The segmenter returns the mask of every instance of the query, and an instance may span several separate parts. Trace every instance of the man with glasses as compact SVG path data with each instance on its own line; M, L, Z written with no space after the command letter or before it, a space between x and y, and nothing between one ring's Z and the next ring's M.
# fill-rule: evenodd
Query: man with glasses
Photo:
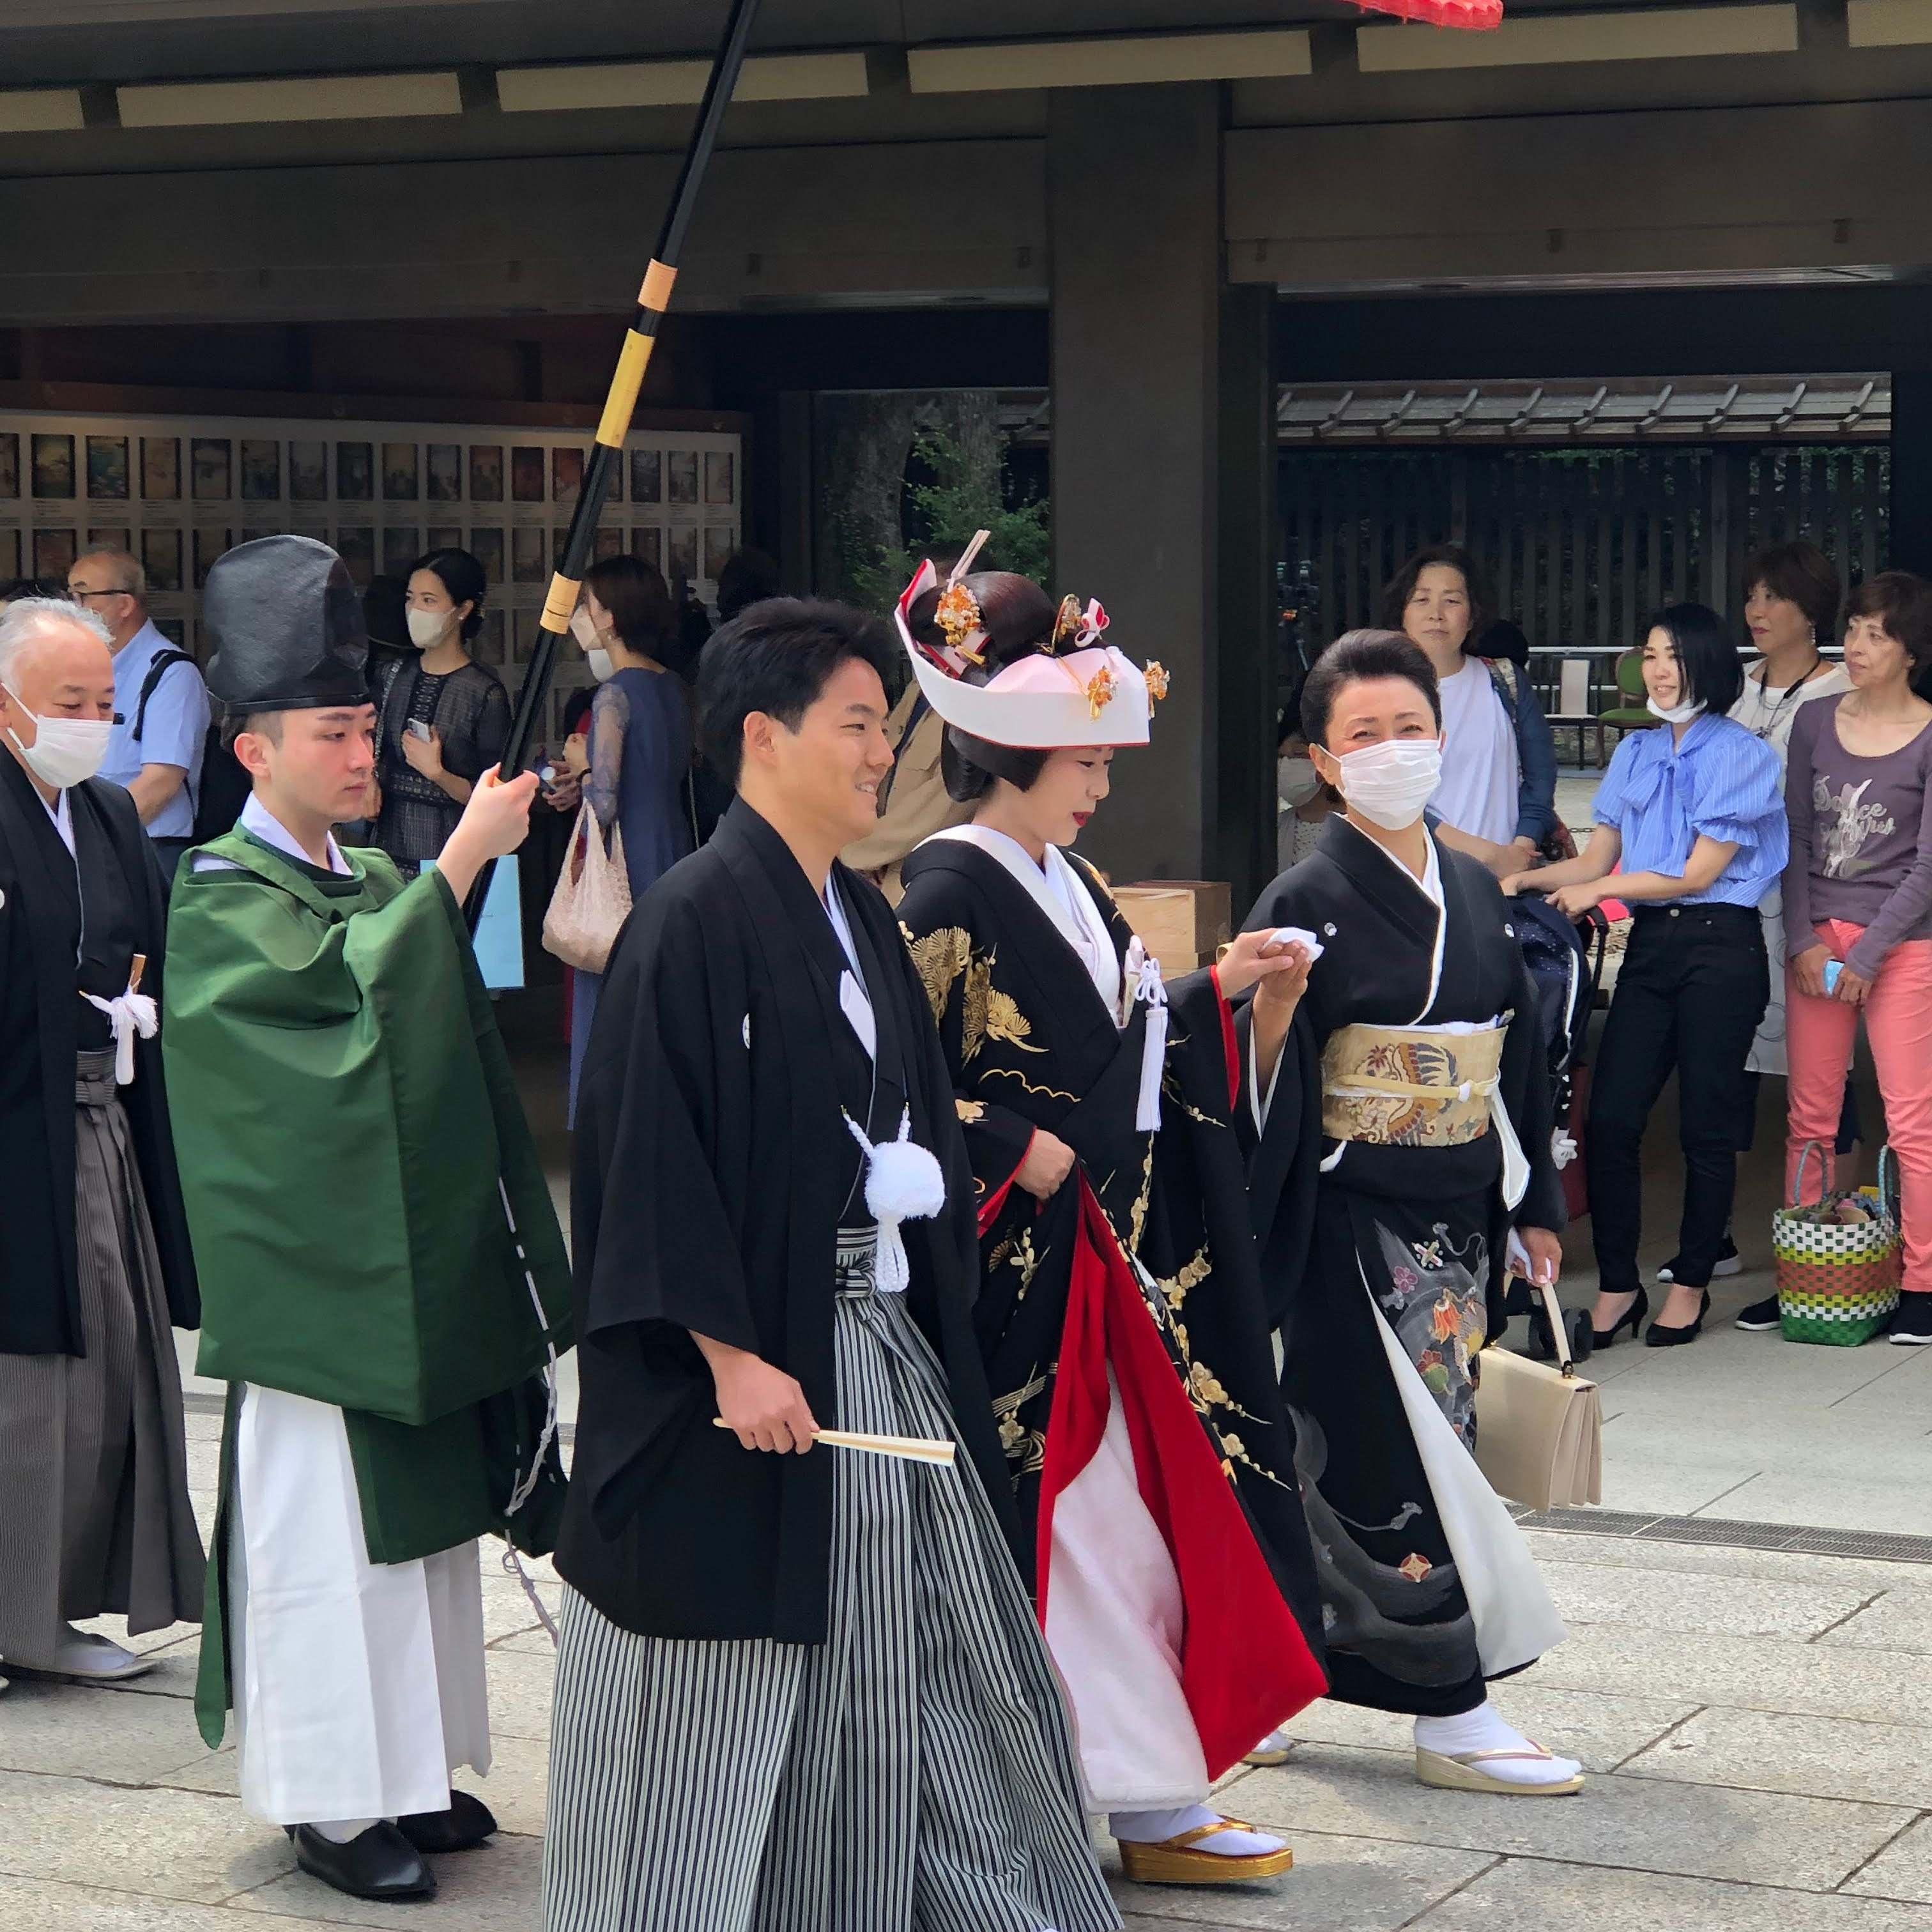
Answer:
M110 632L115 671L116 726L100 775L128 790L170 885L179 856L191 844L210 706L206 685L194 661L171 644L148 617L145 573L138 560L124 550L104 548L82 554L68 572L67 595L101 620Z

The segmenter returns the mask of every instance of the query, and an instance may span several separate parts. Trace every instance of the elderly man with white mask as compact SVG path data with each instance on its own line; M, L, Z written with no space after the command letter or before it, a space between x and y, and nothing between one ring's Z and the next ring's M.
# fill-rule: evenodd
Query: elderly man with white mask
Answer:
M7 1177L0 1240L0 1655L9 1671L90 1681L134 1676L148 1666L128 1649L75 1624L115 1612L135 1634L200 1617L205 1566L188 1492L181 1387L170 1328L198 1325L199 1300L172 1147L155 1018L163 969L164 904L160 868L131 799L123 788L96 777L115 719L115 668L104 625L76 604L27 598L0 614L0 1172Z

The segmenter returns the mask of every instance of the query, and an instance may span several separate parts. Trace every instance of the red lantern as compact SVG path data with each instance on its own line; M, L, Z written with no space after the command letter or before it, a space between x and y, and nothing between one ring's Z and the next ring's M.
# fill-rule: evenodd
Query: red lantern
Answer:
M1501 24L1503 16L1503 0L1351 0L1364 11L1391 15L1401 19L1450 28L1470 30L1492 29Z

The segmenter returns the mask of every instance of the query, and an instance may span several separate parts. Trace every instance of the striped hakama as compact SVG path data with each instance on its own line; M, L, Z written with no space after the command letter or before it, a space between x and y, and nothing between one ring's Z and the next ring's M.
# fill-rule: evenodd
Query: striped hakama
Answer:
M829 1628L822 1647L758 1640L677 1641L632 1634L566 1590L554 1720L544 1873L545 1932L1105 1932L1120 1922L1096 1868L1080 1806L1066 1718L1037 1625L971 1463L963 1453L950 1470L855 1451L819 1448L838 1457ZM874 1234L842 1233L835 1330L840 1426L866 1432L950 1438L953 1433L942 1372L900 1298L873 1288Z
M0 1655L26 1664L51 1659L69 1622L124 1613L132 1634L200 1618L204 1560L188 1490L182 1390L160 1263L108 1050L77 1055L76 1160L77 1287L83 1354L0 1355Z

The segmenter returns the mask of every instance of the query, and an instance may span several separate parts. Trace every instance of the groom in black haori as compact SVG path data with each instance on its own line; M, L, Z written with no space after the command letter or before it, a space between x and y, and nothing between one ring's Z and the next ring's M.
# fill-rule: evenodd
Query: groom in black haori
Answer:
M973 1184L928 1006L883 898L836 858L872 822L890 763L882 641L854 611L779 599L752 607L706 646L698 694L706 749L738 794L710 844L672 869L639 904L613 952L581 1086L573 1204L581 1395L573 1481L556 1564L566 1580L544 1881L547 1932L1102 1932L1119 1924L1089 1846L1060 1696L1009 1547L1012 1514L970 1312L976 1250ZM884 1451L819 1439L821 1430L887 1438Z
M182 1392L171 1327L196 1328L200 1307L172 1148L156 1022L163 968L164 892L153 850L125 789L94 777L113 728L115 683L108 640L100 621L70 602L16 600L0 617L0 1652L8 1670L96 1682L139 1676L148 1663L105 1636L76 1630L76 1622L115 1612L135 1634L199 1618L205 1566L187 1489Z

